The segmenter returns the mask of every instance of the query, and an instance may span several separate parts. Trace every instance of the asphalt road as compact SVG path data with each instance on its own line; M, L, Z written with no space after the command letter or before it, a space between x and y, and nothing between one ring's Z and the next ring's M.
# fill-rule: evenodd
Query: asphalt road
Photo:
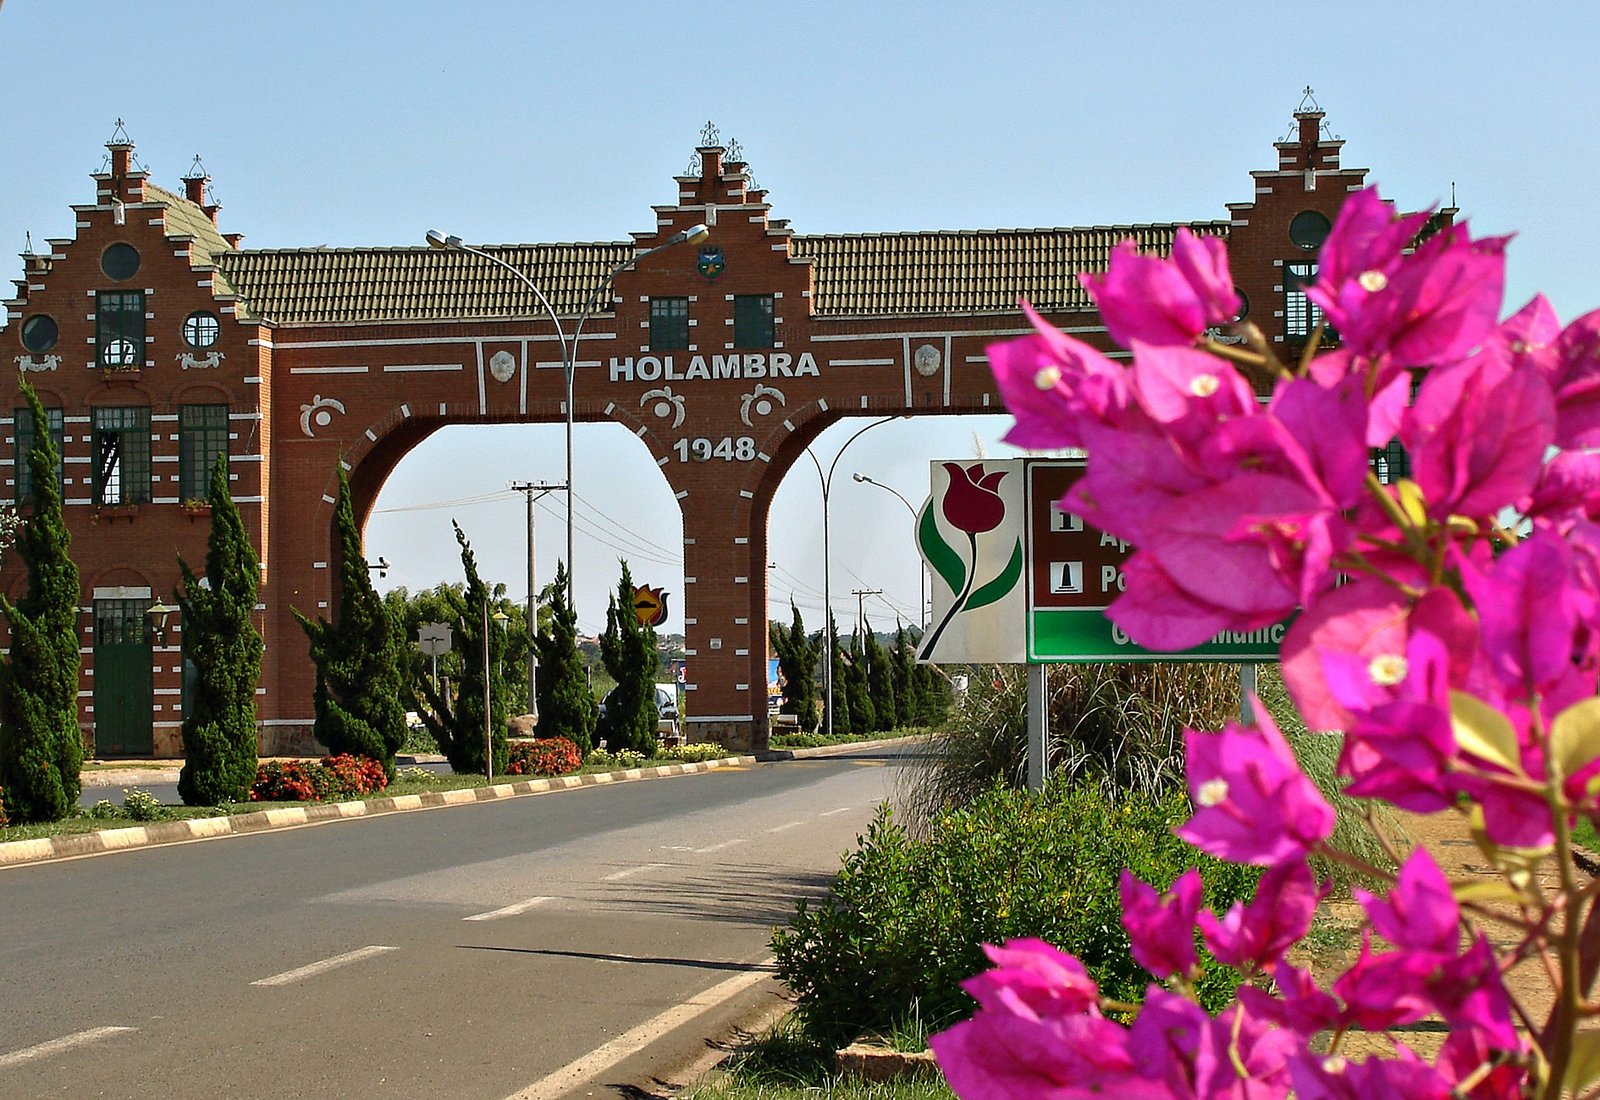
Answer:
M600 1095L611 1085L645 1083L701 1050L717 1014L699 1016L693 1003L714 987L740 986L745 1007L772 996L759 982L770 928L786 920L798 895L818 895L893 783L897 754L879 750L445 808L0 870L0 977L7 1001L0 1017L0 1097L483 1097ZM527 1090L603 1047L586 1072Z

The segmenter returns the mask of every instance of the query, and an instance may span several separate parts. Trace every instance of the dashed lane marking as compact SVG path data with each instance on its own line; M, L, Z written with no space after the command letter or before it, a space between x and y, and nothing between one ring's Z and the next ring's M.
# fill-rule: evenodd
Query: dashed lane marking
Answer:
M393 946L371 945L253 982L252 986L266 987L288 985L360 961L399 949Z
M464 917L463 921L488 921L520 914L554 899L548 896L536 896L495 910Z
M705 854L718 851L748 842L749 838L734 838L722 842L693 850L698 854Z
M610 882L617 881L669 865L661 863L649 863L636 867L624 869L602 877L602 881Z
M819 816L824 817L829 817L850 812L853 807L843 807L821 813Z
M120 1026L106 1026L83 1031L32 1046L0 1056L0 1069L5 1069L118 1035L135 1032L136 1028Z
M807 823L803 821L795 821L771 828L765 830L769 833L775 833L802 826Z

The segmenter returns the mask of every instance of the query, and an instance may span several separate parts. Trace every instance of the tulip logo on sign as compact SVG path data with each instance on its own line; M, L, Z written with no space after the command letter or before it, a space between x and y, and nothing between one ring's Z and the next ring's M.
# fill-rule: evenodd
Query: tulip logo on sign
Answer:
M662 589L642 585L636 587L633 606L637 618L641 625L653 627L662 625L667 620L667 592Z
M1017 589L1023 569L1023 548L1021 536L1011 535L1009 548L1003 542L999 549L1005 564L981 581L986 555L980 553L979 536L997 531L1008 518L1009 502L1001 486L1014 471L1011 463L972 463L942 462L947 481L943 491L923 509L918 525L918 545L925 559L953 595L939 622L924 639L917 657L929 661L943 635L957 618L996 603ZM946 540L942 526L965 538L965 548Z

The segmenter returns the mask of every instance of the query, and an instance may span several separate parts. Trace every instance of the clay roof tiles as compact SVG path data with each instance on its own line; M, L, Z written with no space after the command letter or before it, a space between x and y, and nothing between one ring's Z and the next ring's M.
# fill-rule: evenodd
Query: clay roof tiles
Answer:
M833 317L1009 312L1023 296L1045 311L1088 311L1093 307L1077 280L1078 273L1104 270L1111 248L1131 236L1143 252L1169 253L1178 224L793 236L792 257L814 264L814 314ZM417 247L218 251L219 269L254 316L279 324L424 321L543 316L543 308L519 279L471 253ZM528 275L544 291L557 314L575 317L612 269L632 255L631 242L487 246L485 250ZM1203 235L1225 235L1227 222L1200 222L1189 227Z

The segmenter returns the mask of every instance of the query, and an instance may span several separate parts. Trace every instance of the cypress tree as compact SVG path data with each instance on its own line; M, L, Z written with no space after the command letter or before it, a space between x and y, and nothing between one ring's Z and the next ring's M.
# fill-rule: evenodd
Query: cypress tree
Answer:
M627 562L623 561L617 593L609 600L606 629L601 639L602 661L618 685L608 697L605 719L596 734L605 740L611 752L629 748L653 757L658 749L657 730L658 715L654 702L654 684L659 662L654 628L640 622L634 608L635 588Z
M314 622L297 610L292 611L308 637L311 657L317 668L314 737L333 754L348 753L379 760L390 777L394 774L394 756L405 743L406 729L402 671L404 640L374 589L354 513L348 479L341 464L335 515L340 545L340 595L334 623L320 617Z
M832 665L832 707L831 732L836 736L847 735L852 732L844 650L831 611L829 617L833 642L830 658ZM827 703L825 698L822 728L826 730L829 723ZM827 637L823 636L819 641L821 648L828 648Z
M549 612L536 641L539 665L536 687L539 711L539 733L541 737L564 736L572 740L584 755L592 749L598 708L577 643L577 619L570 595L570 579L564 563L559 563L546 607Z
M865 648L862 641L861 631L853 632L848 660L845 671L846 691L846 703L850 719L850 729L853 734L868 734L876 728L876 715L868 684Z
M907 728L916 724L916 711L915 663L912 645L906 634L904 624L899 624L895 635L893 652L890 657L895 696L895 725L900 728Z
M214 805L246 799L256 774L258 741L254 693L260 677L263 642L252 621L260 583L259 560L230 495L227 455L220 455L213 470L209 495L212 510L204 579L197 577L180 555L179 563L184 585L176 598L183 616L182 653L197 671L181 727L186 761L177 781L180 798L189 805Z
M864 625L864 653L868 693L873 709L874 720L873 729L879 733L895 728L897 704L892 665L888 653L871 630L870 625Z
M80 591L79 573L69 555L70 537L64 522L57 473L58 456L42 404L24 376L19 384L33 422L32 445L28 458L31 487L31 512L19 530L15 547L28 572L27 592L15 606L0 594L0 610L10 626L10 653L0 668L0 793L8 816L15 822L41 822L64 818L75 808L81 789L80 773L84 755L83 738L76 719L80 661L77 623Z
M775 622L768 627L773 652L777 657L784 680L784 702L781 710L796 715L798 728L809 733L817 728L819 712L815 679L820 651L820 644L806 634L799 610L791 601L792 622L787 630Z
M479 575L471 546L458 524L452 522L466 577L462 608L453 633L460 669L453 703L444 691L436 692L426 680L417 683L429 705L419 713L456 773L486 773L484 696L486 677L490 685L489 730L494 775L504 775L510 752L507 737L507 708L510 692L497 689L493 672L505 650L505 635L491 619L484 634L485 616L492 611L492 594ZM489 649L487 665L484 650L486 637Z

